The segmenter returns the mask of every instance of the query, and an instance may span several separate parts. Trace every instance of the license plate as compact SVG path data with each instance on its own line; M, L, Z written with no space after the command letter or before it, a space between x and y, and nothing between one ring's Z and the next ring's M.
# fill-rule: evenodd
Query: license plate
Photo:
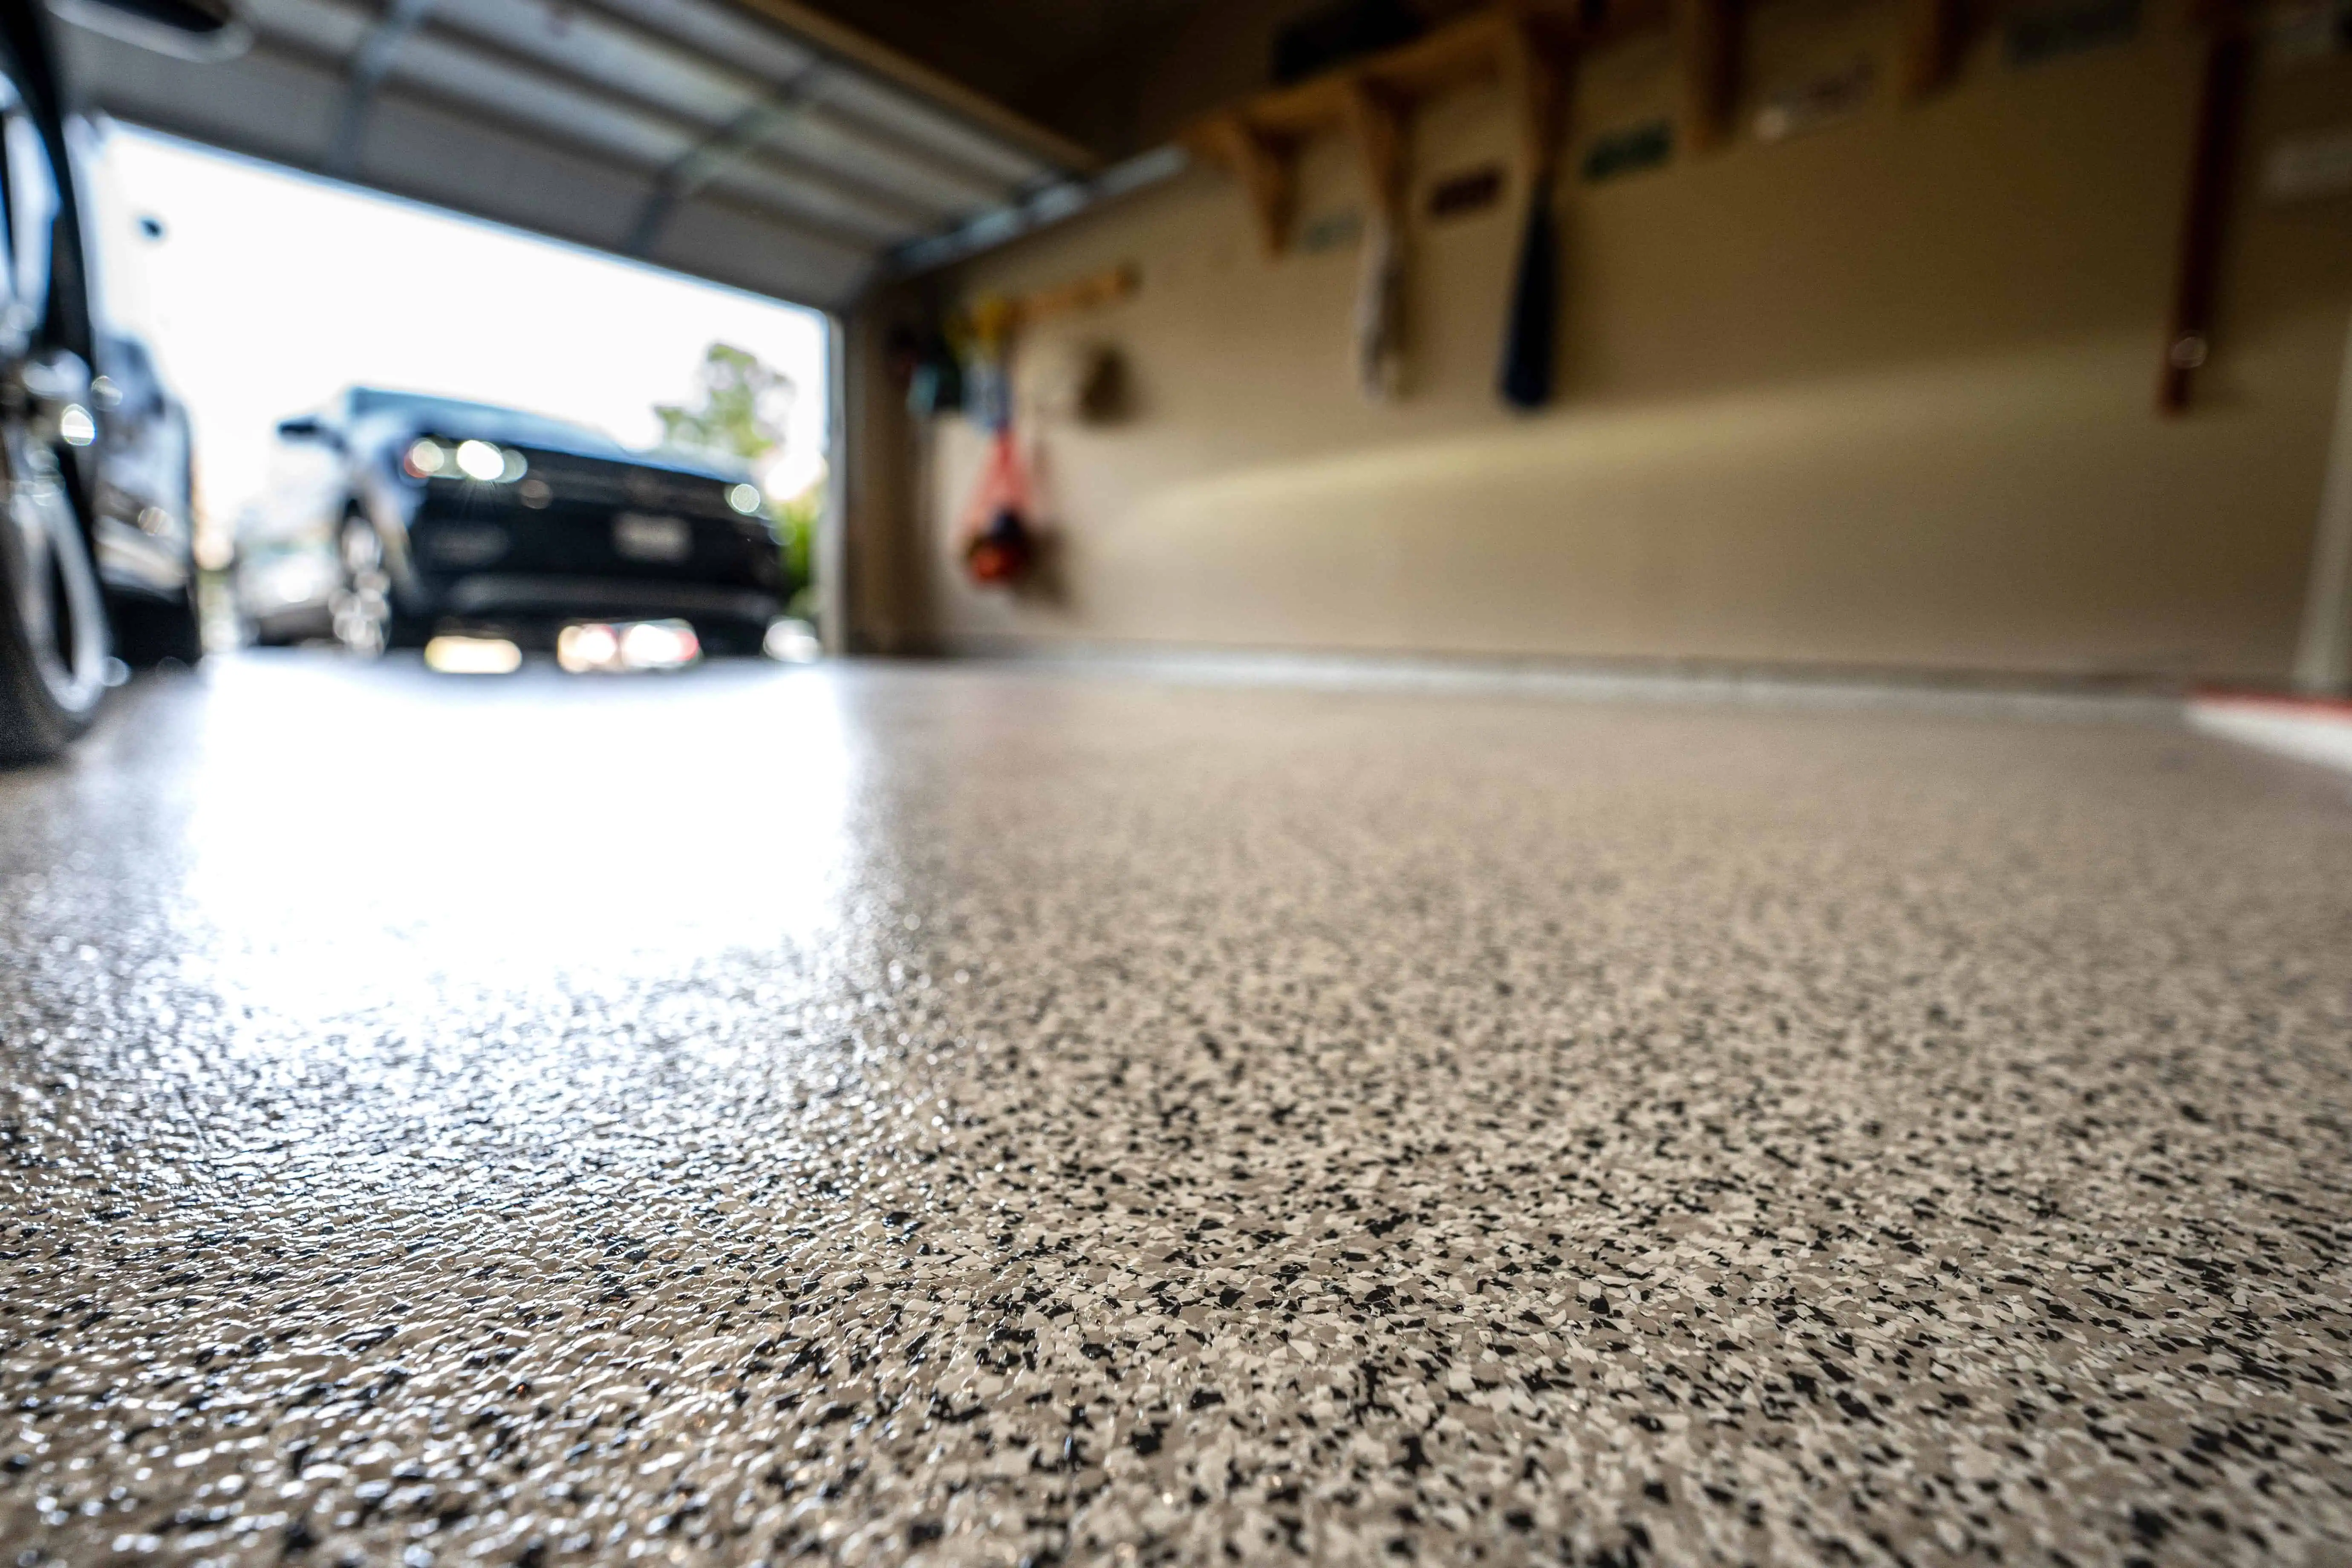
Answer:
M683 519L628 512L614 518L613 538L617 553L632 559L656 562L676 562L685 559L691 551L691 530Z

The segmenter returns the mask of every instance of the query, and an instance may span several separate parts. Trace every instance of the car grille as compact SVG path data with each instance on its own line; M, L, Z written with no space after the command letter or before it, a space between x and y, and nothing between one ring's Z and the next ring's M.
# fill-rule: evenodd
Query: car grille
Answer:
M772 589L782 581L778 547L763 522L741 517L656 511L631 505L604 505L561 496L543 508L526 508L511 498L510 488L475 487L449 496L431 495L410 525L413 557L420 570L439 576L482 569L719 584ZM683 548L646 549L648 538L672 542L682 528Z
M555 503L576 502L607 507L707 515L733 515L725 502L726 483L708 478L667 473L643 467L558 454L544 454L524 449L530 475L551 488Z

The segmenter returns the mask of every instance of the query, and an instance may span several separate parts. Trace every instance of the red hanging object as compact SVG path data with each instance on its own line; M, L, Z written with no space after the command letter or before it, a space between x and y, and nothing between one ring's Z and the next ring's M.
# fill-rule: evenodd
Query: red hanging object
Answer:
M1036 539L1029 520L1032 509L1028 477L1011 428L1005 427L995 433L985 468L967 506L963 521L965 565L973 581L982 585L1008 585L1021 580L1035 563Z

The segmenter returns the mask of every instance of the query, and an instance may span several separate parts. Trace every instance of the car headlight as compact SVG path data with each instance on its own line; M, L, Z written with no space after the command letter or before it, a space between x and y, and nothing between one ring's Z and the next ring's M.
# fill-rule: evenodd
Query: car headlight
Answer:
M726 492L727 503L735 510L747 516L756 516L763 508L766 500L758 486L747 482L740 482L731 486Z
M415 479L461 478L486 483L512 483L524 478L529 466L523 453L481 439L467 439L453 443L433 437L422 437L414 441L402 456L402 469Z
M455 455L456 467L467 477L483 482L511 482L520 479L527 471L528 464L520 453L484 440L469 439L458 444Z
M404 455L403 468L412 477L422 479L431 478L445 472L451 465L453 456L444 444L431 437L420 437L411 445Z

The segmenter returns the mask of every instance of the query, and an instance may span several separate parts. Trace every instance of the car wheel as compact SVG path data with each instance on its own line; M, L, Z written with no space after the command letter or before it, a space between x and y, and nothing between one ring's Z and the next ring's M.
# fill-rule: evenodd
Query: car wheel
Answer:
M393 618L390 579L380 534L362 518L352 515L342 524L339 550L342 573L341 585L334 592L331 603L335 637L347 649L366 658L380 657L389 647Z
M76 503L54 450L37 437L22 416L6 416L0 423L0 502L6 515L0 519L0 760L28 761L52 756L89 726L105 689L108 635L102 596Z

